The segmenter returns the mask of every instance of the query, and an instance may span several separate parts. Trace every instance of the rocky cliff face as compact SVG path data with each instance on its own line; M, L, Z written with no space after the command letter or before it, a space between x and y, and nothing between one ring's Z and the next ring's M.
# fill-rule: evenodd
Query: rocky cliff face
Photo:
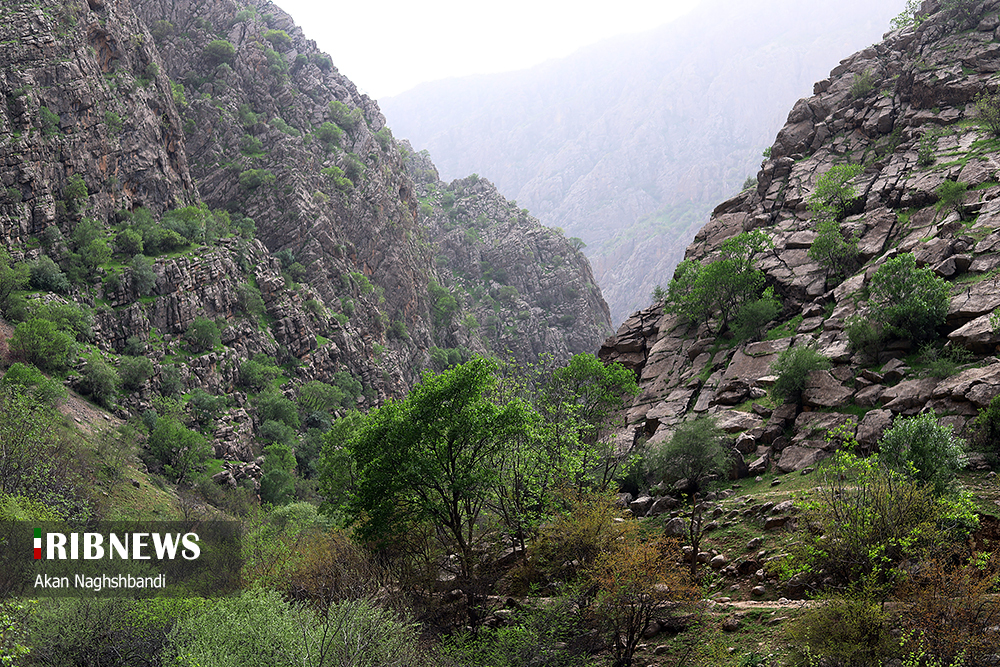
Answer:
M397 134L428 150L448 179L477 171L546 224L563 228L567 236L581 238L616 325L645 302L656 285L666 283L688 244L718 201L733 194L753 172L788 108L843 55L877 40L904 3L897 0L799 2L784 0L748 3L732 0L703 1L688 17L649 32L609 41L529 70L429 83L381 103Z
M669 437L672 426L694 414L715 413L728 432L740 435L737 444L753 475L769 464L784 472L806 467L830 453L824 434L832 427L845 422L863 445L872 445L894 418L932 409L961 433L981 408L1000 392L1000 364L995 356L1000 338L988 320L1000 304L1000 285L995 276L1000 263L1000 189L997 168L1000 146L975 107L976 96L994 92L992 80L997 64L1000 2L968 3L976 9L967 18L926 1L920 11L929 16L917 26L888 34L883 42L849 57L814 87L814 95L795 104L758 175L758 187L721 204L688 248L686 257L705 263L717 257L723 241L747 230L762 230L775 245L758 263L785 305L767 340L743 344L710 336L706 327L694 328L659 304L635 313L602 348L601 357L624 361L639 373L643 390L630 409L630 420L654 441ZM890 258L913 252L917 263L947 280L950 298L946 322L928 335L936 343L921 350L909 340L886 340L875 363L852 350L846 328L851 316L871 316L864 290L876 270ZM838 284L807 253L817 237L809 204L818 179L834 165L863 164L863 170L851 183L860 196L841 226L845 236L857 233L860 269ZM801 407L769 404L766 390L774 380L772 364L782 350L811 344L834 363L830 370L811 372ZM942 206L940 186L947 181L967 185L959 204ZM937 353L956 361L949 373L934 372L926 362Z
M143 354L156 363L154 376L112 401L136 412L146 410L167 384L171 392L201 389L234 397L229 413L215 435L218 456L248 458L252 428L239 367L260 352L282 364L289 381L281 390L294 399L299 384L345 372L358 383L357 405L365 407L405 392L425 369L456 362L474 352L505 355L527 362L544 350L561 357L595 349L612 328L585 258L565 239L515 208L486 183L472 179L447 186L418 176L419 189L403 160L413 152L395 142L375 102L357 91L284 12L269 2L116 0L1 4L0 151L4 161L0 199L0 246L16 261L37 267L44 255L71 280L51 294L34 279L24 308L4 314L17 320L42 300L76 304L94 315L93 338L82 348L116 365L121 354ZM210 351L191 345L191 326L207 318L220 330L221 340Z

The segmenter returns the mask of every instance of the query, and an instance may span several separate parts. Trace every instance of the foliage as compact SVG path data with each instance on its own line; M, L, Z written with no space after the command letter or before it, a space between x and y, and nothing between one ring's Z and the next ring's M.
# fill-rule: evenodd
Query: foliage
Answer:
M866 667L899 655L898 642L892 637L890 614L878 599L873 599L868 591L862 586L841 597L826 600L820 605L809 610L790 627L789 634L793 650L804 664L814 664L811 659L821 655L824 664L833 667Z
M340 127L328 121L323 123L316 132L317 139L325 146L327 151L333 151L340 143L343 132Z
M511 441L530 427L534 412L519 399L499 400L494 391L497 385L496 363L479 357L438 375L428 372L403 402L389 402L365 415L361 425L344 443L327 440L326 450L346 445L357 469L356 489L346 509L363 537L380 546L400 535L411 522L429 521L440 528L439 534L458 555L462 580L468 581L475 563L474 546L481 536L477 528L497 474L494 461ZM328 490L334 479L330 471L324 471L320 484Z
M859 164L841 164L832 167L817 178L813 192L809 199L809 207L815 218L832 218L839 221L843 219L851 209L858 197L856 190L849 182L863 171L863 167Z
M851 85L850 92L852 98L859 99L867 96L875 88L874 77L873 73L870 69L866 69L862 74L855 74Z
M270 29L265 32L263 36L265 40L269 41L275 49L283 49L287 50L291 45L291 39L287 33L283 30L277 29Z
M927 267L917 269L913 253L904 253L888 260L874 273L869 285L871 318L881 325L888 333L916 341L922 341L936 337L935 328L945 321L950 301L947 283Z
M43 302L33 301L30 308L31 316L51 321L61 330L73 336L81 342L93 339L94 335L93 329L94 317L90 309L85 305L74 302L63 303L55 301Z
M81 174L75 174L69 178L67 184L63 191L63 197L68 212L73 215L79 214L86 205L89 194L86 184Z
M42 133L48 136L54 135L58 133L60 128L60 116L52 111L45 105L39 107L40 126Z
M860 354L865 358L871 360L877 359L878 354L882 347L884 336L881 330L875 327L870 320L853 314L846 322L845 330L848 336L849 345L851 350Z
M25 360L44 370L56 371L65 368L75 349L73 338L64 332L59 330L56 324L48 320L39 318L32 318L17 325L8 345L11 351L22 356Z
M185 338L195 351L206 351L212 349L221 343L221 335L217 324L213 321L203 316L197 316L189 327L185 333Z
M36 289L64 294L68 292L70 288L69 280L52 259L46 255L42 255L37 259L29 264L30 280L31 286Z
M855 232L846 237L836 218L825 218L818 221L815 226L818 235L810 247L807 255L827 270L828 274L839 281L853 273L857 268L859 263L858 236Z
M759 340L764 333L768 324L778 316L782 309L780 301L776 298L772 287L767 287L759 299L742 304L734 319L733 332L736 339L742 341Z
M216 65L223 63L230 63L235 55L235 48L229 41L222 39L217 39L209 42L204 49L204 54L211 64Z
M772 246L770 238L760 230L742 233L722 243L721 258L703 266L692 260L683 261L678 266L668 288L668 310L681 314L695 324L707 323L718 313L720 321L717 331L722 332L743 306L760 298L764 285L764 273L752 266L755 256Z
M614 667L629 667L638 644L651 621L655 620L672 602L692 598L696 592L684 583L684 577L675 564L681 560L679 544L663 538L653 541L644 541L635 530L629 530L621 541L616 542L612 550L601 554L591 572L591 577L598 587L597 615L610 642Z
M907 0L906 6L902 12L891 20L890 25L893 30L898 30L912 26L916 27L922 23L926 16L918 13L921 5L921 0Z
M60 382L46 377L35 366L19 363L13 363L0 379L0 390L6 387L17 387L27 395L44 405L56 406L66 398L67 392Z
M155 287L157 276L153 268L154 264L152 260L140 254L136 254L131 260L129 265L132 277L132 284L136 292L140 296L145 296L150 294Z
M262 501L274 505L283 505L291 501L294 490L294 478L292 472L296 466L296 460L289 445L281 443L273 443L264 448L264 460L262 467L261 489L260 493Z
M86 365L81 372L82 379L81 384L84 391L100 404L106 407L111 406L120 384L120 378L115 368L101 358L96 355L88 359Z
M708 476L726 472L729 462L730 450L725 433L717 424L713 416L700 416L693 420L685 422L679 425L670 439L651 450L647 456L647 464L650 474L669 483L682 479L689 479L696 491Z
M211 446L202 435L185 427L179 420L173 417L159 417L148 438L147 444L152 455L163 465L166 473L179 483L187 480L202 467L211 455Z
M281 422L294 429L298 428L300 424L297 408L294 402L279 393L275 392L262 394L254 400L258 415L262 421L271 420Z
M193 390L188 401L188 405L196 422L202 425L209 425L225 408L229 403L228 397L224 395L218 396L212 394L199 387Z
M351 131L355 129L362 120L361 108L351 108L338 100L334 100L329 103L328 107L332 121L341 128L347 131Z
M238 180L240 187L245 190L254 190L263 185L270 185L274 183L277 178L270 171L258 169L250 169L240 173Z
M1000 395L992 398L987 406L981 409L974 420L971 441L974 446L981 450L986 451L1000 452Z
M821 572L838 584L863 581L869 594L885 600L902 575L901 566L908 560L921 558L951 541L961 538L976 523L963 500L936 499L932 486L901 474L881 462L877 454L863 459L842 451L834 453L833 464L827 467L816 500L804 504L806 522L803 540L796 548L795 558L808 573Z
M933 413L927 413L912 417L903 417L896 420L892 427L885 431L879 442L880 458L883 463L891 468L932 486L937 494L945 493L955 476L964 466L966 460L962 441L953 435L951 425L941 424Z
M946 180L934 191L938 198L938 209L950 209L959 213L960 219L965 220L966 218L965 210L962 204L964 196L968 188L968 183Z
M428 285L428 292L431 303L431 312L435 328L439 330L444 330L449 326L454 315L459 309L459 305L455 297L445 288L432 281Z
M974 103L976 113L983 125L996 137L1000 137L1000 98L996 95L992 95L987 92L983 92L975 98Z
M777 399L800 402L809 373L813 371L826 369L830 367L830 360L822 355L811 346L797 346L781 351L772 366L772 372L778 376L772 388L772 395Z
M281 370L274 359L263 353L258 353L251 358L243 362L240 367L239 384L253 392L259 392L268 387L273 380L281 375Z
M219 598L206 603L203 609L180 620L170 636L164 655L164 663L204 667L237 667L245 665L268 665L272 667L324 667L328 665L349 665L360 667L427 664L420 654L414 627L393 612L379 608L364 600L348 600L332 604L322 614L284 600L278 592L255 588L233 598Z

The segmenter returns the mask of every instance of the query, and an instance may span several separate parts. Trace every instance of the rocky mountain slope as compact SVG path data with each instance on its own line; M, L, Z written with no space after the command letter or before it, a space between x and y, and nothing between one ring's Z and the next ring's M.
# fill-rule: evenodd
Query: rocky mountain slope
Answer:
M968 436L972 419L1000 392L1000 363L995 356L1000 337L989 318L1000 305L1000 187L997 174L1000 140L986 122L997 107L995 80L1000 2L922 4L920 24L888 35L883 42L847 58L814 87L814 95L795 104L758 175L758 186L718 206L685 255L703 266L718 258L724 241L746 231L762 231L774 244L756 262L784 305L762 341L740 343L730 335L717 338L706 324L695 326L660 303L635 313L602 348L601 357L626 362L641 375L642 392L630 409L631 422L654 442L668 437L674 425L697 414L715 414L729 433L740 434L737 444L753 475L770 465L782 472L803 469L828 455L832 445L823 438L829 429L843 423L863 446L871 446L894 418L930 410ZM890 335L866 355L853 326L878 317L872 301L873 277L881 266L908 256L947 283L947 315L937 327L906 338ZM840 282L809 253L817 237L817 182L834 166L860 165L846 184L860 196L846 205L839 231L843 239L857 238L857 263ZM782 350L812 346L833 363L830 369L810 372L801 403L771 404L764 395L775 379L773 364Z
M250 458L253 428L260 425L249 398L266 387L247 385L248 364L257 354L284 396L296 400L302 383L339 380L350 404L368 407L405 392L426 368L441 368L478 352L531 360L543 349L561 358L594 350L611 330L608 312L585 259L570 242L507 202L485 181L438 182L429 163L415 181L405 163L412 151L396 143L376 103L358 90L279 8L269 2L83 0L74 2L0 3L0 153L4 161L0 199L0 273L12 279L0 292L4 318L15 324L72 312L77 328L56 324L76 338L76 354L46 370L67 374L69 384L98 397L85 368L109 364L121 380L98 400L136 414L152 409L161 395L188 397L195 389L231 399L212 434L219 458ZM124 367L140 356L153 364L127 381ZM12 348L8 361L25 357Z
M689 16L645 34L616 39L526 71L434 82L381 102L395 132L429 153L446 175L482 174L548 225L562 227L568 236L581 238L617 324L642 305L656 284L665 283L699 227L703 225L715 203L737 191L746 178L756 172L763 150L779 128L787 108L844 55L878 40L904 3L898 0L801 3L783 0L752 3L718 0L702 3Z

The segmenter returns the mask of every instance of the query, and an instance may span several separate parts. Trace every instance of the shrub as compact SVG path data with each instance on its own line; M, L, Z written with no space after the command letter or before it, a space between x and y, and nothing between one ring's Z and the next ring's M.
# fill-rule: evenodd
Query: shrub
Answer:
M109 408L113 403L121 381L116 369L99 357L92 357L81 372L82 380L82 389L100 404Z
M215 419L228 404L228 396L216 396L199 387L194 389L191 394L188 404L196 421L202 425L208 425Z
M832 167L817 178L813 193L809 199L809 207L815 218L833 218L840 221L847 214L857 199L857 193L850 181L864 170L861 164L841 164Z
M197 316L185 334L185 338L195 351L206 351L212 349L221 343L221 335L217 324L213 321L203 316Z
M852 351L857 352L870 361L875 361L882 346L884 339L882 332L878 329L867 319L854 315L847 320L845 330L848 336L849 345Z
M862 74L856 74L853 79L850 91L851 96L856 99L867 96L875 87L873 74L870 69L866 69Z
M281 370L277 365L274 359L263 353L258 353L254 357L243 362L240 367L240 384L249 390L255 392L260 392L269 386L272 380L281 375Z
M151 293L155 287L157 276L154 270L154 262L150 259L137 253L130 262L130 266L132 279L132 284L137 294L141 296L145 296Z
M349 131L354 130L362 120L361 111L359 108L351 108L338 100L334 100L329 103L328 108L333 122L343 129Z
M126 356L121 359L118 369L118 374L124 387L130 390L138 390L152 377L155 371L154 364L148 358L141 356Z
M184 388L184 384L180 376L180 371L175 365L161 366L160 377L160 385L159 390L162 395L167 396L174 396L181 393Z
M816 660L822 657L822 664L832 667L862 667L868 665L883 664L884 660L897 656L899 651L898 642L892 637L890 614L879 600L866 596L863 591L853 591L848 596L824 601L822 605L811 609L792 625L789 632L793 649L803 664L817 664Z
M890 429L886 430L879 442L880 460L891 468L933 486L937 494L943 493L966 462L962 441L953 435L951 425L940 424L933 412L913 417L904 417L897 420Z
M990 95L988 92L984 92L975 98L974 102L976 113L983 125L995 136L1000 137L1000 100L997 95Z
M68 179L67 185L63 191L63 197L67 210L71 214L77 214L82 210L86 203L89 195L88 189L82 175L75 174Z
M204 49L204 55L214 66L223 63L230 63L235 55L235 48L229 41L222 39L217 39L209 42Z
M42 255L37 259L29 264L30 285L35 289L66 294L70 288L69 280L52 259L46 255Z
M913 254L906 253L890 259L880 266L871 279L869 289L872 318L891 334L917 341L923 341L936 337L935 328L945 321L950 301L947 283L928 268L917 268Z
M257 409L259 418L263 421L274 421L281 422L294 429L299 428L300 424L299 416L295 403L280 394L262 394L257 400Z
M742 341L759 339L766 329L768 324L778 316L782 309L780 301L774 296L773 288L767 287L760 299L746 303L740 308L735 317L733 329L736 339Z
M43 134L51 136L59 132L60 126L60 116L52 111L46 106L41 106L39 110L40 120L40 126Z
M237 297L237 303L240 310L246 315L253 318L261 318L266 312L266 308L259 289L249 283L242 283L236 287Z
M136 229L130 227L117 234L115 238L115 247L117 252L123 255L130 257L143 253L143 241L142 234Z
M343 132L340 127L328 121L322 124L316 133L317 138L325 147L329 152L339 145Z
M254 190L263 185L270 185L274 183L276 178L269 170L251 169L241 173L238 180L240 187L246 190Z
M854 233L846 237L836 219L828 218L819 221L815 227L818 234L809 249L808 256L816 261L827 270L829 276L841 281L857 269L859 263L858 234Z
M25 360L44 370L61 370L68 364L69 356L74 352L74 342L71 336L59 330L54 323L46 319L32 318L17 325L9 343L10 350L23 356Z
M696 419L680 424L670 439L648 453L647 466L651 474L669 483L687 478L696 492L708 476L727 471L730 453L725 433L718 426L712 416L700 416Z
M283 49L287 50L291 45L291 39L287 33L283 30L277 29L266 30L263 36L265 40L269 41L275 49Z
M42 304L36 302L32 304L31 316L51 321L61 330L73 336L80 342L90 340L95 336L92 328L94 321L93 314L87 306L78 304L74 302L66 303L51 302Z
M772 395L776 398L787 402L793 400L800 403L809 373L816 370L823 370L830 367L830 360L822 355L813 348L805 345L784 350L780 353L772 366L772 370L778 377L772 388Z
M150 451L157 460L164 465L165 472L178 483L187 479L201 468L212 454L211 447L202 435L187 428L175 417L160 417L156 421L147 441Z
M937 188L935 192L938 197L938 210L945 209L950 209L958 212L961 220L966 220L966 215L962 202L968 187L968 183L946 180Z
M0 388L9 387L20 387L31 397L38 400L42 405L55 406L62 402L67 396L67 391L58 381L48 378L41 373L36 367L19 363L13 363L0 380Z

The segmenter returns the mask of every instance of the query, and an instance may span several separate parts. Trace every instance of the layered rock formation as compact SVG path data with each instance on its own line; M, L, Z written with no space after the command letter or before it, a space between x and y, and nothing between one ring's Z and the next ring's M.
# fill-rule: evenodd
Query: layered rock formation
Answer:
M838 445L825 435L840 423L864 446L871 447L895 417L933 410L960 433L1000 390L1000 363L995 356L1000 337L988 320L1000 304L1000 233L999 145L973 103L980 94L993 92L991 80L996 67L1000 2L978 3L974 16L967 19L927 1L920 11L928 16L919 25L888 34L883 42L847 58L815 87L814 95L795 104L758 176L758 187L721 204L687 250L686 258L707 262L716 257L723 241L747 230L763 230L775 245L758 263L785 306L768 340L737 345L730 339L711 337L659 304L634 314L602 348L602 358L623 360L641 376L642 393L630 408L629 419L655 442L669 437L672 426L694 414L715 413L725 430L740 436L752 475L771 465L784 473L811 465ZM910 340L888 340L875 364L852 350L846 329L849 317L870 315L864 289L879 266L902 253L913 253L918 264L948 281L950 300L946 322L935 332L945 349L929 347L921 353ZM860 196L841 228L858 235L861 269L837 285L807 253L817 236L808 203L820 175L845 162L864 165L863 172L851 182ZM769 407L762 399L774 378L772 364L782 350L811 344L834 363L830 370L811 372L800 412L793 404ZM941 183L957 181L969 187L957 207L938 207ZM936 353L954 360L954 376L944 377L929 364Z
M375 101L362 94L276 5L258 0L245 5L226 0L83 0L1 6L0 45L0 149L4 162L0 195L0 246L16 262L36 263L44 255L73 278L60 294L27 294L27 299L75 302L95 313L91 353L116 364L121 354L143 354L156 363L153 377L118 399L123 408L144 412L165 385L173 393L200 389L234 398L215 435L219 457L249 459L253 429L246 388L239 384L241 364L261 352L279 363L290 380L280 391L294 399L299 384L346 373L363 388L356 401L363 408L407 391L426 368L454 362L478 352L531 361L543 350L562 358L594 350L611 330L607 310L584 258L570 242L505 201L485 180L438 184L432 164L422 164L417 187L403 160L413 152L395 142ZM212 350L198 349L187 340L194 323L209 320L221 331L221 343ZM452 297L442 317L438 304L442 291ZM161 249L149 250L153 237L166 241Z

